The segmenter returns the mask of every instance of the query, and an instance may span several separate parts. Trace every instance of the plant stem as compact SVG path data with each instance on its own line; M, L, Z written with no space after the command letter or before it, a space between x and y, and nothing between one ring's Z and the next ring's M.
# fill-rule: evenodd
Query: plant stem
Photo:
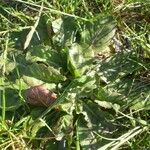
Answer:
M7 35L6 39L5 46L3 54L4 63L3 64L2 74L3 76L2 83L4 86L5 80L4 82L5 78L6 66L7 56L8 44L9 40L8 36L10 35ZM6 104L5 90L5 86L2 92L2 118L3 124L5 122L5 118Z

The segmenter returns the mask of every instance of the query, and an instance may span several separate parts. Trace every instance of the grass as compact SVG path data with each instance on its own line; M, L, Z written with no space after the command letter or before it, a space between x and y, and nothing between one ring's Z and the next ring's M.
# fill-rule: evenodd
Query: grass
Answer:
M33 1L15 0L10 2L9 0L2 0L0 3L0 100L0 149L47 149L74 149L78 150L82 149L103 150L127 150L129 149L134 150L138 149L143 150L149 149L150 145L150 138L149 129L150 117L149 113L150 107L150 32L150 4L149 0L95 0L91 1L87 0L61 0L53 1L43 0ZM54 103L47 107L42 107L33 106L27 103L25 93L27 88L42 84L50 90L56 93L58 97Z

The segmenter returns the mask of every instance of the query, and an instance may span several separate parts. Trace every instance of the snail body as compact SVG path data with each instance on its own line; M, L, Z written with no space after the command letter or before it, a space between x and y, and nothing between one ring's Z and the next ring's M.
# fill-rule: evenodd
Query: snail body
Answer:
M27 89L26 94L26 99L27 103L28 103L35 106L49 106L56 100L57 96L54 92L49 91L46 87L42 85L37 85L39 86L30 87L32 88Z

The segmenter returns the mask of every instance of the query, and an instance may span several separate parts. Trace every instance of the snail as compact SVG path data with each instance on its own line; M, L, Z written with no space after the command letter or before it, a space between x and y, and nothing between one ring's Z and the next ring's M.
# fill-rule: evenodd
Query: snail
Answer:
M46 87L42 85L37 85L39 86L30 87L30 88L26 90L26 99L27 103L28 103L35 106L49 106L57 99L57 95L53 92L49 91Z

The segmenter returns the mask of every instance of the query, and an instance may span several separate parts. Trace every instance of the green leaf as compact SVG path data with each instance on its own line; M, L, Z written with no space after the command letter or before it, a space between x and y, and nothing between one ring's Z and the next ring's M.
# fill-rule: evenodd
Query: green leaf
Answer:
M98 105L107 109L111 109L112 107L112 103L104 101L95 100L95 101Z
M18 65L10 59L8 59L8 58L4 60L3 55L0 56L0 62L1 60L0 65L0 75L1 77L3 70L2 72L4 65L5 67L5 74L8 74L14 70L14 68Z
M63 104L62 102L59 106L61 109L62 110L68 114L73 115L73 112L75 108L76 104L75 101L76 103L75 99L76 101L75 97L76 99L76 93L74 92L70 93L72 92L68 92L68 94L66 96L64 102L63 100Z
M63 137L70 134L72 132L73 124L73 116L66 114L65 114L59 118L53 127L53 130L56 136L56 139L60 141L60 139L61 141ZM63 114L62 112L61 116Z
M52 23L53 30L55 34L58 34L60 32L62 25L63 21L62 18L57 18L59 19L54 20Z
M77 131L76 131L78 135L78 139L83 150L84 149L97 149L97 140L93 133L92 134L92 129L88 128L87 129L86 122L85 123L84 118L81 116L77 122Z
M143 91L141 88L141 91L140 92L136 92L136 95L132 96L134 95L131 95L131 101L130 99L131 102L130 107L131 105L130 109L135 110L143 109L148 110L150 110L150 97L149 92L150 88L145 86L145 88ZM141 97L141 92L142 90L142 95L143 94Z
M45 122L44 122L40 120L38 120L35 124L34 121L34 117L36 117L32 114L27 116L26 115L25 119L22 120L23 124L24 132L23 130L23 135L26 137L30 137L31 139L35 137L36 137L38 132L41 128L46 126ZM40 110L38 111L37 112L38 115L39 111L42 111ZM19 124L21 123L20 121Z
M33 47L29 49L31 50L27 52L26 56L26 60L33 63L36 62L42 62L47 64L51 66L58 67L63 67L63 65L66 60L62 59L61 55L58 51L54 50L48 46L39 45L37 46L33 46Z
M143 69L144 66L140 65L141 64L142 64L141 60L135 60L138 58L134 58L134 56L130 53L119 53L106 59L102 61L100 66L99 69L98 74L101 78L102 77L106 78L107 83L117 80L119 80L119 79L131 74L135 72L136 70Z
M82 74L82 69L84 68L80 68L82 63L83 63L84 59L82 53L81 47L76 43L72 44L72 45L70 49L68 49L68 57L67 59L68 69L75 78L80 77Z
M45 109L44 107L35 107L37 108L33 108L30 113L30 115L32 118L34 120L42 114L40 113L43 113Z
M34 63L33 64L27 67L25 73L26 76L34 77L38 79L43 81L44 82L54 83L58 83L65 80L66 78L65 76L61 75L60 70L58 69L53 68L55 67L47 66L46 65L39 63L41 64Z
M77 28L77 24L75 19L74 17L64 16L63 17L56 20L52 22L52 26L55 34L53 38L54 42L58 45L58 42L60 47L71 46L72 43L76 41Z
M45 148L44 146L45 150L57 150L55 149L60 150L65 150L66 148L66 140L62 139L64 140L59 141L53 140L52 139L48 141L47 140L46 145L44 142Z
M32 128L30 130L30 136L32 137L36 137L37 132L43 127L45 126L45 123L41 121L36 122L33 126L32 124Z
M6 104L5 110L8 111L13 111L17 109L22 105L23 105L23 101L22 103L21 99L19 95L19 92L17 90L9 88L6 88L5 91L5 96L4 94L6 103L5 106ZM3 105L2 104L2 99L1 97L0 103L0 107L1 109ZM2 93L1 89L0 92L1 93ZM2 98L2 95L1 96Z
M123 95L117 91L115 91L115 90L110 88L109 92L108 90L109 84L107 88L107 86L104 88L100 87L94 90L93 94L95 95L96 99L101 100L99 101L104 101L109 102L113 104L116 104L114 103L121 105L125 104L125 102L121 99L123 99Z
M44 85L46 87L50 90L52 90L56 88L56 84L54 83L45 83L44 81L37 79L33 77L23 75L22 78L22 79L28 86L26 88L30 86Z
M98 108L98 104L87 99L79 102L83 103L79 105L83 106L81 107L80 108L80 112L78 109L78 114L80 114L80 115L77 122L77 130L79 138L79 140L80 144L83 149L97 149L101 147L104 143L104 141L103 141L96 136L104 132L110 132L110 133L114 131L115 129L114 125L108 120L111 120L113 117L109 112L101 110L99 106Z
M117 104L113 104L110 102L105 101L95 100L96 103L100 106L106 109L112 109L112 108L117 112L120 108L121 107Z
M83 30L81 34L82 39L81 41L81 45L87 49L87 48L92 47L94 50L98 51L109 45L111 40L113 37L115 33L116 29L116 23L112 17L111 16L107 16L105 17L101 17L97 18L95 17L91 22L87 22L83 27ZM84 43L88 43L87 47L86 47Z
M70 43L75 42L76 38L75 40L77 29L77 25L76 21L74 17L63 16L62 21L63 19L63 25L62 23L64 35L64 43L68 43L69 42Z

